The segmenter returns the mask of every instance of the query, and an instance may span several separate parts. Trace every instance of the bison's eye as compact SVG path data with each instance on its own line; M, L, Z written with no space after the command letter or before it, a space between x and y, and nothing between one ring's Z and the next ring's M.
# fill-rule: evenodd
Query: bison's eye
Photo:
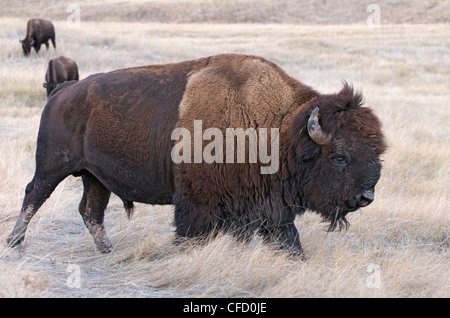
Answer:
M331 164L339 168L343 168L351 162L351 158L349 154L345 151L339 151L330 155Z

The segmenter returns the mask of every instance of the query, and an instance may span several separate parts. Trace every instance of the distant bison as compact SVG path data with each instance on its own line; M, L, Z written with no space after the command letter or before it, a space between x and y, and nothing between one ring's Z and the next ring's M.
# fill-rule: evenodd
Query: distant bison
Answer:
M45 77L46 83L42 84L47 90L47 97L55 89L57 85L66 81L79 80L79 76L77 64L72 59L62 56L53 58L49 61L47 71Z
M82 176L84 193L79 206L79 211L99 250L107 253L114 248L104 231L104 212L112 192L122 199L129 215L133 210L133 201L159 205L174 204L176 233L178 237L200 237L223 229L245 239L256 232L269 242L274 242L298 255L303 253L298 232L294 224L295 217L309 209L317 212L330 223L329 230L348 226L347 213L369 205L374 199L374 188L380 176L381 165L380 156L386 148L380 122L370 109L362 106L362 97L346 83L338 94L322 95L288 75L275 64L259 57L233 54L224 54L180 63L131 68L91 76L79 82L68 82L59 86L51 96L43 111L37 143L35 176L27 186L22 208L15 226L7 241L12 246L22 242L30 220L59 183L69 175ZM260 145L280 145L270 148L275 170L262 174L269 161L250 153L250 141L262 136L267 127L273 131L259 143L260 156L265 148ZM244 146L232 134L228 144L229 131L244 132ZM221 147L220 139L227 136L226 150ZM194 132L193 139L179 132ZM237 153L227 151L236 146Z
M29 55L31 51L31 47L34 47L36 53L38 53L42 44L45 44L48 51L49 45L48 41L51 40L54 48L56 48L55 37L55 30L52 22L47 20L39 19L30 19L27 24L27 31L25 39L20 41L22 45L23 52L25 56Z

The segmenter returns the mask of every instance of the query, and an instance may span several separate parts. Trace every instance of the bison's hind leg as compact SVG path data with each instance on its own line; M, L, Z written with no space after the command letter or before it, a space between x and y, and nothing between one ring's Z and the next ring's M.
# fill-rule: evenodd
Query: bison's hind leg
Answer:
M107 236L104 225L104 212L108 204L111 192L94 176L85 170L82 175L82 179L84 187L84 191L82 199L79 205L79 211L87 228L92 236L97 247L102 253L108 253L113 250L113 246L108 237Z
M13 247L20 244L24 239L27 228L32 218L45 201L49 197L56 187L67 175L63 174L58 175L52 174L48 174L36 173L31 182L27 185L21 210L13 230L7 238L7 242L8 246Z
M50 38L50 39L52 43L54 48L56 49L55 34L53 34Z

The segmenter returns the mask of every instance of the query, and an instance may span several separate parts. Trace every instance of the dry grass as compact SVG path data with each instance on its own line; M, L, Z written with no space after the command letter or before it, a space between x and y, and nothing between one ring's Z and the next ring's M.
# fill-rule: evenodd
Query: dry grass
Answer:
M57 32L57 50L43 51L40 57L23 58L18 39L24 36L26 18L0 18L0 37L3 50L0 54L0 178L0 296L9 297L263 297L450 297L449 211L450 157L449 102L450 62L448 25L382 25L382 29L369 29L363 24L344 25L246 24L173 24L82 21L80 30L69 29L64 20L55 21ZM61 183L30 224L24 248L12 250L5 248L5 240L12 228L20 208L25 187L33 176L35 143L40 115L46 99L42 85L47 61L58 54L76 59L82 79L92 73L131 66L178 61L223 52L236 52L258 54L275 61L291 75L325 93L340 90L340 80L346 79L364 92L366 103L381 117L390 148L384 158L384 167L373 204L348 217L352 225L346 233L327 233L317 214L308 213L296 221L308 259L303 263L261 243L258 238L247 244L238 243L226 235L205 244L187 242L180 245L173 245L172 207L137 204L136 213L130 221L125 216L121 201L113 197L107 209L106 222L107 231L116 248L114 254L102 255L97 252L77 210L82 191L80 179L70 177ZM68 264L77 264L81 270L81 288L68 288ZM368 283L373 265L379 269L380 285L375 288Z
M384 0L380 1L364 0L317 1L313 0L180 0L173 1L161 0L113 0L107 1L79 0L71 2L63 2L55 0L46 1L44 7L41 2L31 1L12 1L0 0L1 7L0 16L29 17L42 15L53 20L64 20L71 14L66 11L68 4L74 3L80 6L83 21L124 22L195 23L263 23L337 24L364 23L368 17L367 8L370 4L379 4L382 13L381 18L382 23L449 23L450 2L443 0Z

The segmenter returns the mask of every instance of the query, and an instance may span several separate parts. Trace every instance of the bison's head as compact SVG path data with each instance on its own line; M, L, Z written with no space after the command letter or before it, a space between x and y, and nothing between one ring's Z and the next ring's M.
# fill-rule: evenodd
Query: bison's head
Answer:
M25 40L19 40L22 45L23 52L25 56L28 56L30 54L32 45L34 44L33 40L23 39Z
M362 96L358 93L354 93L352 87L344 82L344 88L336 95L324 95L316 98L307 105L308 111L304 111L295 118L290 133L290 140L294 142L295 164L300 171L299 176L300 188L303 193L303 206L321 214L325 220L330 221L329 230L334 230L338 224L340 229L349 225L345 217L348 212L355 211L370 204L374 199L374 188L380 177L381 165L380 155L384 152L386 147L380 123L378 119L369 108L362 107Z
M47 98L51 93L56 87L57 85L57 83L53 82L48 82L43 84L43 87L46 88L47 92Z

